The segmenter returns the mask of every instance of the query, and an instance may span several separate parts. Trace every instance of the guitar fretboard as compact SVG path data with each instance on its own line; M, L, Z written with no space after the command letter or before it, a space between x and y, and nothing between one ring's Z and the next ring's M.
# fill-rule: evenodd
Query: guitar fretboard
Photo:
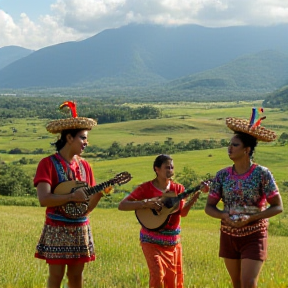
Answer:
M93 187L87 187L86 190L87 194L91 195L95 194L112 185L114 185L114 181L113 180L109 180L109 181L104 182L97 185Z
M187 189L183 192L177 195L177 197L180 201L181 200L185 198L190 194L195 193L200 190L201 186L202 185L198 185L198 186L188 189Z

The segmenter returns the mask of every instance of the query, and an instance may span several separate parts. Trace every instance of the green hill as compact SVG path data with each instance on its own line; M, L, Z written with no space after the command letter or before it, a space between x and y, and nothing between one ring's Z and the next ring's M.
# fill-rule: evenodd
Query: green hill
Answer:
M268 95L266 99L264 100L263 105L266 107L278 107L283 109L287 109L288 107L288 85L286 85L272 93Z

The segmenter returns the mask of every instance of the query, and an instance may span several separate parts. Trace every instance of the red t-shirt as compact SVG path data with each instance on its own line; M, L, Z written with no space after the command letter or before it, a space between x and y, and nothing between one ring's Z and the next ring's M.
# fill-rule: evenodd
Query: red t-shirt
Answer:
M152 183L152 181L150 181L142 184L135 189L127 198L127 199L132 200L141 200L148 199L156 197L160 197L164 195L163 192L156 188ZM179 206L179 210L171 215L169 222L167 224L164 228L167 227L174 227L179 225L181 216L180 217L181 209L183 208L185 201L181 199ZM175 183L171 181L169 191L173 192L177 195L182 192L184 191L184 186L180 184Z
M70 164L65 161L57 153L53 155L59 160L59 161L63 167L65 172L74 176L67 178L72 178L75 180L85 181L90 186L95 186L96 182L93 175L93 172L89 163L82 158L77 156L77 160L72 161ZM39 162L34 179L34 186L36 187L41 182L46 182L51 185L51 190L52 192L59 183L57 172L53 163L50 155L49 157L44 158ZM46 214L50 212L54 213L55 207L47 207ZM79 165L80 161L86 173L81 173L81 169ZM73 179L68 179L71 180Z

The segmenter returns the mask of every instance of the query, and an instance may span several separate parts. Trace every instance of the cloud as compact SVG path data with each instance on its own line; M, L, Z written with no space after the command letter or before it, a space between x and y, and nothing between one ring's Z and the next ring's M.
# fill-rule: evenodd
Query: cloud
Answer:
M35 49L63 42L84 39L100 32L105 29L119 27L131 23L154 23L164 25L198 24L203 26L216 27L244 25L264 25L266 26L284 23L288 23L288 1L277 0L180 0L104 0L55 0L56 2L50 6L51 11L45 15L39 15L38 19L34 22L29 19L29 14L22 13L18 23L8 14L0 9L0 47L10 45L17 45L31 49Z

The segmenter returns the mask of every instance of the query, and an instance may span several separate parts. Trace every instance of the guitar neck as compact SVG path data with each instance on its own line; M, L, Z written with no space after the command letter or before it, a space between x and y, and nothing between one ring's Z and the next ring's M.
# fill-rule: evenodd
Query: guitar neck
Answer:
M201 186L201 185L202 184L198 185L192 188L188 189L187 189L183 192L177 195L177 197L180 201L181 200L187 197L188 195L193 194L200 190Z
M114 184L114 181L113 180L109 180L104 182L103 182L92 187L88 187L87 186L86 191L88 195L92 195L100 192L104 189Z

